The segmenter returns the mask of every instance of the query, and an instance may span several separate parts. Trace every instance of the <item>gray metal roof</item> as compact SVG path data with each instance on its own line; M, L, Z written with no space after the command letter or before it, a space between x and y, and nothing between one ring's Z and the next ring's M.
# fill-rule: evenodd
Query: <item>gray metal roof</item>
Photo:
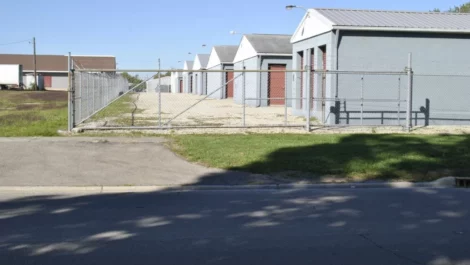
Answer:
M333 9L315 8L315 10L335 24L335 26L368 27L379 27L402 28L451 30L466 30L470 29L470 14L457 13L421 12L393 11L369 10L339 9Z
M185 61L185 63L188 67L188 69L192 69L194 64L194 61Z
M198 57L202 68L206 68L209 60L210 54L197 54Z
M234 45L225 45L221 46L214 46L214 48L219 58L222 63L232 63L236 55L238 48L238 46Z
M270 54L292 54L292 45L290 42L291 35L286 35L264 34L253 34L249 35L244 35L252 45L254 49L255 49L257 53Z

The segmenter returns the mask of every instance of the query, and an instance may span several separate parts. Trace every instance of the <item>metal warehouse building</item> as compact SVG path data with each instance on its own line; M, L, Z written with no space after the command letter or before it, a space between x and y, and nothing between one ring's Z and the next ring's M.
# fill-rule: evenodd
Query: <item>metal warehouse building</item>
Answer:
M43 76L45 89L50 90L68 90L68 57L63 55L36 55L36 66L38 75ZM116 58L113 56L72 56L76 69L80 68L85 69L116 69ZM23 73L26 75L30 74L34 72L33 55L21 54L0 54L0 64L18 64L23 66Z
M266 70L282 70L291 69L292 57L292 46L290 42L291 35L252 34L243 36L236 54L234 61L234 69L237 70ZM255 73L245 73L245 78L236 78L234 84L234 99L236 103L243 104L243 88L245 92L246 105L258 107L273 105L285 105L285 100L280 98L290 97L291 93L292 75L280 72L268 74L268 72L263 72ZM287 105L290 106L291 102L287 100ZM278 98L271 100L266 98Z
M454 76L461 74L470 74L470 14L426 12L409 12L335 9L309 9L291 39L293 46L293 66L298 70L309 64L314 70L342 71L335 74L322 73L314 75L309 88L313 97L322 100L313 102L312 115L328 124L359 124L360 120L362 124L399 124L404 117L405 103L400 107L400 101L405 99L408 89L407 76L396 74L385 75L348 74L340 72L354 71L397 72L404 71L408 65L408 54L412 53L412 67L414 75L412 81L412 101L413 125L470 123L470 105L468 99L470 76L464 77ZM305 97L308 73L296 73L293 82L293 97ZM293 107L293 114L307 113L305 101L295 100ZM366 102L358 102L357 99L371 99ZM387 103L385 99L397 99ZM360 111L365 121L359 118Z
M182 72L176 71L172 71L171 74L171 92L174 93L183 93L183 83Z
M183 92L186 93L193 93L193 73L191 72L183 72L182 76L183 80ZM192 70L194 62L192 61L185 61L184 64L183 70Z
M212 98L218 99L229 98L233 98L234 90L234 81L228 82L234 78L234 72L208 72L207 75L207 94ZM225 45L223 46L214 46L212 49L207 67L208 70L233 70L233 62L239 46L233 45Z
M205 70L207 66L210 54L196 54L192 70L194 70L193 75L193 93L199 95L206 95L207 93L206 82L206 77L207 73L199 72L196 70Z

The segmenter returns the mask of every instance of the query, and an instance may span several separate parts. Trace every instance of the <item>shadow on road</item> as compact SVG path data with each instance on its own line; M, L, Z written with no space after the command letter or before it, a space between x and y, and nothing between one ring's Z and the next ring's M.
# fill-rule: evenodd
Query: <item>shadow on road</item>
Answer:
M83 195L13 196L6 194L0 195L0 264L262 264L426 264L437 265L470 263L468 228L470 222L468 202L470 198L469 190L416 188L412 189L368 189L318 190L212 191L198 192L169 190L145 193ZM343 149L335 148L335 143L299 148L282 148L271 153L265 160L233 169L240 170L255 170L266 166L275 171L279 168L290 167L289 161L300 163L314 163L312 170L336 165L339 173L354 172L349 168L356 163L375 163L380 159L384 164L377 167L377 177L384 178L400 171L412 172L416 169L421 173L423 169L436 170L443 167L464 172L468 170L462 159L468 156L469 137L458 137L444 143L430 143L422 139L404 138L397 136L375 136L371 138L359 135L342 139ZM214 180L232 176L221 173L201 177L195 184L214 184ZM384 148L389 151L387 157L382 157Z
M373 189L367 190L345 190L301 191L292 190L264 191L161 192L132 194L111 194L72 196L61 195L14 198L2 201L0 205L0 264L235 264L246 263L285 264L290 261L296 264L364 264L370 262L376 264L454 264L453 262L470 262L468 230L469 208L466 203L470 197L470 193L464 190L407 189L403 190Z

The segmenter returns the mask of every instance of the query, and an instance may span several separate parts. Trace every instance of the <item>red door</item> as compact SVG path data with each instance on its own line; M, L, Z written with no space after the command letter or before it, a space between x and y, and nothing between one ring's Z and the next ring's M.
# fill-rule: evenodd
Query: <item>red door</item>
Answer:
M226 98L233 98L234 92L234 82L233 80L234 76L234 72L226 72Z
M44 76L44 87L46 87L51 88L52 86L52 76Z
M183 93L183 81L181 78L179 81L179 93Z
M268 105L281 105L285 104L285 90L286 72L269 72L268 83L268 98L274 98L269 100L268 101ZM269 65L269 70L282 71L286 71L286 65Z

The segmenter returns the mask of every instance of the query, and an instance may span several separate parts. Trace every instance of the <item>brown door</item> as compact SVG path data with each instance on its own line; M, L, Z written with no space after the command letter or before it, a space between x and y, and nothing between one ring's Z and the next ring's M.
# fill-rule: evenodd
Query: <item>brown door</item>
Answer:
M234 92L234 82L233 80L234 76L234 72L226 72L225 77L226 75L226 98L233 98Z
M268 83L268 98L274 98L269 100L268 101L268 105L281 105L285 104L285 90L286 72L269 72ZM284 71L286 70L286 65L269 65L269 70Z
M183 81L181 78L179 81L179 93L183 93Z
M52 76L44 76L44 87L46 87L51 88L52 86Z

